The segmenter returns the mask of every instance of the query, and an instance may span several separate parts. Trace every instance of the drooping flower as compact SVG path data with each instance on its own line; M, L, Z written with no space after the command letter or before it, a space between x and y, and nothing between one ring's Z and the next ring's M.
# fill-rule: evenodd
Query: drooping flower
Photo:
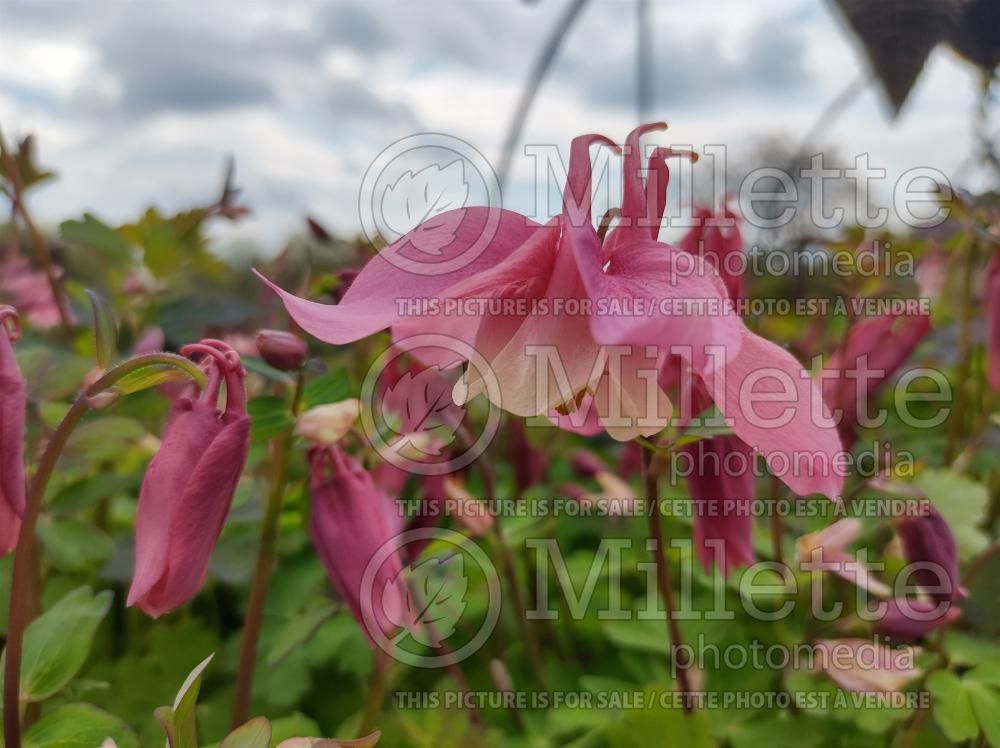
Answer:
M20 335L19 319L15 310L9 306L0 306L0 554L8 552L16 545L20 528L20 519L25 507L24 450L24 432L26 401L26 391L24 381L14 356L13 343Z
M987 266L984 293L984 306L986 326L987 376L991 387L996 391L1000 391L1000 251L996 251Z
M803 535L796 540L796 550L799 561L810 564L809 569L817 571L830 571L850 582L880 597L888 597L892 592L887 585L874 577L868 567L847 550L847 546L856 539L861 529L861 522L855 518L843 518L816 532Z
M371 475L337 446L316 446L309 451L312 502L309 527L310 536L331 581L370 641L374 643L376 633L369 626L377 626L383 634L389 634L400 622L406 598L401 575L403 564L398 551L389 545L403 530L402 518L393 500L379 489ZM365 584L366 569L376 562L379 567L371 569L371 584ZM375 558L380 549L385 549L386 557L381 563Z
M481 373L469 367L453 393L459 403L482 393L495 398L503 409L524 417L574 411L589 396L596 407L602 427L619 441L659 432L669 420L672 405L655 380L668 346L686 359L725 417L733 421L735 434L771 462L782 457L786 467L793 453L805 447L825 457L841 450L836 430L825 421L821 393L790 353L750 332L728 309L729 294L717 271L706 261L655 239L665 203L667 150L654 151L646 184L639 138L662 124L641 127L629 135L624 156L625 188L620 220L603 242L592 224L590 145L616 145L600 135L581 136L573 141L562 213L542 226L512 212L482 208L464 208L418 230L421 247L438 242L436 260L449 263L477 245L488 226L496 231L484 250L463 268L438 275L421 275L418 285L406 264L415 237L407 234L367 264L339 305L329 306L300 299L274 287L295 320L306 330L328 342L344 344L389 327L397 339L423 332L445 333L472 345L488 361L499 382L498 398L484 384ZM511 299L534 302L523 307L465 315L424 314L407 317L399 299L413 298L415 291L430 300ZM830 470L784 471L781 478L798 494L838 494L843 478ZM584 304L587 314L558 313L568 301ZM447 353L435 363L453 363L463 357Z
M743 251L743 240L739 225L739 216L726 205L719 211L713 211L709 206L695 205L691 214L697 223L679 240L678 247L692 254L703 257L715 267L726 286L730 298L735 300L744 298L743 266L738 257Z
M849 448L857 440L857 430L870 402L884 382L900 368L930 331L931 323L929 316L900 314L874 317L859 321L852 326L846 340L827 362L822 380L823 392L827 405L839 419L838 428L844 445Z
M350 398L342 401L316 406L306 411L299 416L296 423L296 433L303 438L317 444L331 445L339 441L347 435L358 419L360 414L360 401L354 398Z
M707 570L718 560L724 575L741 566L752 564L754 560L752 541L753 513L749 510L756 497L756 476L754 470L754 451L736 435L723 435L697 441L682 448L693 469L687 477L688 490L694 503L694 550L703 567ZM726 207L716 216L709 207L696 206L693 212L697 223L681 240L678 246L691 254L702 257L718 271L732 301L743 300L745 287L738 256L742 254L743 244L737 216ZM691 415L699 413L711 405L711 397L700 382L691 382ZM672 366L664 369L664 378L669 380L676 370Z
M901 541L907 562L914 565L912 577L930 599L948 603L966 596L966 592L960 583L959 565L955 538L947 522L933 506L926 506L921 514L901 519L897 525L897 533Z
M921 671L914 666L914 657L919 650L911 647L891 648L870 640L860 639L827 639L816 641L814 648L816 658L815 669L825 672L844 690L859 692L893 692L902 690L907 683L920 675Z
M181 349L185 356L202 356L201 367L208 373L208 382L200 394L192 383L174 403L166 421L161 447L149 465L141 488L136 520L135 573L128 597L128 605L136 605L154 618L174 609L191 599L202 585L211 554L225 521L249 449L249 429L244 384L245 372L237 353L220 341L206 340ZM221 384L225 383L225 408L219 409Z

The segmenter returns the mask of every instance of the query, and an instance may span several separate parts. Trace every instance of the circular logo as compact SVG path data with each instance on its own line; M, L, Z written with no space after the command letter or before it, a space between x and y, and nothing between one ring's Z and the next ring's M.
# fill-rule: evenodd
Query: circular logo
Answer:
M372 242L383 240L390 245L380 252L381 257L405 271L419 275L443 275L468 266L483 253L498 231L501 218L501 192L498 178L489 161L473 146L458 138L440 133L421 133L396 141L380 152L365 173L359 195L359 217L364 234Z
M499 381L488 362L472 345L443 334L425 333L397 341L376 358L367 373L361 387L361 424L368 441L384 460L405 471L421 475L444 475L452 473L470 464L485 451L499 428L501 417L501 393ZM452 395L456 389L473 394L480 392L486 393L487 413L482 425L472 429L465 406L456 404ZM464 374L460 365L462 361L468 362Z
M497 572L485 551L468 537L452 530L435 527L422 527L402 532L384 544L373 554L364 571L361 583L361 600L378 600L382 610L389 612L389 621L399 627L391 638L379 623L373 605L362 605L363 622L370 637L383 651L398 661L410 666L430 669L446 667L470 657L480 649L495 629L501 611L501 588ZM487 608L474 635L459 646L452 646L448 641L455 638L460 624L468 611L467 598L470 588L483 581L487 584L488 600ZM401 550L412 544L426 545L433 541L438 552L387 578L381 571L399 558ZM382 589L375 590L381 579Z

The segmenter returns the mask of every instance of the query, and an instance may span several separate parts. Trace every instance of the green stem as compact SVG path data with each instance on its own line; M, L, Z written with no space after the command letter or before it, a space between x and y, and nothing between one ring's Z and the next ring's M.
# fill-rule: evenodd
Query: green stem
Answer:
M287 431L275 441L275 457L274 476L265 511L241 645L241 652L236 682L231 726L235 728L246 722L249 717L249 712L259 636L262 624L263 613L276 556L281 510L285 495L292 438L291 431ZM304 381L301 369L297 376L291 414L297 415L300 407Z
M507 543L502 526L502 511L496 515L493 525L494 538L500 558L508 590L511 597L519 631L522 637L530 666L538 684L543 690L547 690L547 683L538 640L527 616L527 609L522 590L518 580L516 563L513 553ZM489 506L496 506L495 478L491 463L484 453L476 462L483 482L484 497Z
M654 546L652 550L656 566L657 579L660 595L664 604L667 623L671 656L677 671L678 683L681 692L683 709L687 714L693 710L693 703L689 696L692 692L687 670L688 666L682 645L682 640L679 625L673 614L674 609L673 592L670 578L669 563L666 553L660 515L658 484L661 470L654 464L654 453L643 448L642 475L646 500L651 503L647 512L650 536Z
M954 401L945 456L947 464L951 462L959 452L959 444L963 435L966 417L967 390L971 372L973 307L974 303L972 289L976 258L976 241L973 233L968 231L964 240L962 249L964 257L961 298L961 314L959 332L959 351L958 356L959 364L954 391Z
M60 455L77 423L89 409L86 399L82 397L75 401L49 441L32 481L27 499L17 546L15 552L5 655L4 682L4 729L5 745L9 748L21 748L20 720L20 678L23 638L30 616L29 608L32 595L33 569L32 559L35 552L35 529L41 509L46 487Z
M365 702L361 720L359 724L357 738L365 737L373 732L385 698L388 682L390 664L390 658L380 647L376 652L372 676Z

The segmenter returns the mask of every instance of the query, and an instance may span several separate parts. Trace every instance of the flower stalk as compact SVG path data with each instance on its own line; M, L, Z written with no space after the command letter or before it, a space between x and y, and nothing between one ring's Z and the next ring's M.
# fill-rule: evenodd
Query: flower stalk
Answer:
M290 429L274 441L274 454L275 458L272 482L266 505L245 622L235 689L232 722L233 729L248 721L258 641L262 623L264 606L276 557L280 515L286 491L292 436ZM304 372L300 369L297 374L291 410L293 417L299 413L304 385Z
M669 563L666 552L659 508L659 494L658 485L661 474L661 468L652 451L643 448L642 473L645 499L653 505L648 511L650 538L653 542L653 549L659 592L665 608L671 656L677 673L678 683L681 692L683 709L687 713L693 712L693 702L690 696L692 692L688 670L689 665L682 643L680 628L674 614L673 592L670 579Z

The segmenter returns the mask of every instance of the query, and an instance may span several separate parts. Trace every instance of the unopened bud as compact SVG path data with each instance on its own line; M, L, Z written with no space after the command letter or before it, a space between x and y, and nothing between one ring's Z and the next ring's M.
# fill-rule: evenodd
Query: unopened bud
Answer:
M339 441L350 431L360 414L360 401L356 399L348 399L335 403L317 406L301 414L297 420L296 431L300 437L317 444L332 445Z
M308 351L307 343L293 334L285 331L271 330L261 330L256 337L256 346L261 356L270 366L282 371L291 371L299 369L305 361Z

